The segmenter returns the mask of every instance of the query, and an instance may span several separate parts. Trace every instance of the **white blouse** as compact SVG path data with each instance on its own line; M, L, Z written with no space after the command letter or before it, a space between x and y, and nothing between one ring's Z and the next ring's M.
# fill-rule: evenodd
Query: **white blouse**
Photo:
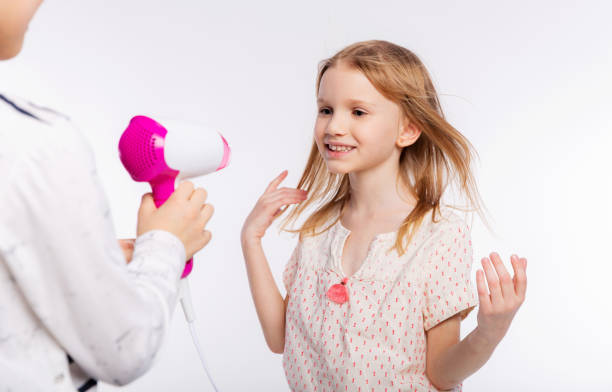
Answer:
M382 233L375 237L360 268L352 276L346 276L342 268L342 255L345 243L351 232L338 220L321 235L305 237L299 241L286 266L283 279L289 298L286 317L283 364L288 383L292 391L309 392L355 391L370 392L438 392L426 375L426 331L459 312L463 319L478 303L471 280L472 248L470 229L464 220L444 205L432 223L432 209L427 213L403 255L399 257L394 248L397 232ZM345 292L341 296L327 295L332 286ZM460 392L463 387L460 383L452 392ZM331 220L322 227L332 224Z
M137 378L150 368L163 339L178 298L178 285L186 257L184 246L178 238L165 231L150 231L137 238L132 262L128 265L118 244L105 194L97 177L93 153L85 139L62 114L0 94L0 248L0 389L16 391L94 391L98 380L122 386Z

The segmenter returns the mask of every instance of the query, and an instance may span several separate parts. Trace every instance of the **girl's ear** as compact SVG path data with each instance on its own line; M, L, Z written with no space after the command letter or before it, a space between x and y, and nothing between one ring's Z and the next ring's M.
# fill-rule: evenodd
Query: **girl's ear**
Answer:
M416 142L422 132L417 128L415 124L411 122L408 118L402 117L400 124L398 136L396 140L396 145L401 148L409 146Z

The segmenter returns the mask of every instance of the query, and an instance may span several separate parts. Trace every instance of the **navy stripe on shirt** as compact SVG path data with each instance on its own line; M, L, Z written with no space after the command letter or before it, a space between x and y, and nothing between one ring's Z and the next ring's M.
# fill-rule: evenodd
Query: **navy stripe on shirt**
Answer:
M33 118L39 121L43 121L40 118L26 110L18 106L13 102L4 96L5 95L0 94L0 100L1 100L5 102L11 106L16 110L21 113L25 115Z
M97 380L91 378L85 382L82 386L78 388L78 392L84 392L88 390L97 385ZM67 354L67 358L69 365L75 364L75 362L71 356Z
M97 385L97 381L93 379L89 379L86 383L79 388L78 387L78 392L84 392L88 390Z

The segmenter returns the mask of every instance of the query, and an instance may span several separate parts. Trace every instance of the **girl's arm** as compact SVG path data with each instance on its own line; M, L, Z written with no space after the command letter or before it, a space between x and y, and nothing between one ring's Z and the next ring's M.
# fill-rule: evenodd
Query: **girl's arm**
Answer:
M497 253L490 254L493 263L486 258L482 259L483 271L477 271L477 285L480 305L478 315L478 326L461 341L459 341L460 321L460 316L456 315L444 321L427 331L427 364L426 374L430 381L440 390L450 389L457 385L484 365L507 331L516 312L523 302L525 297L527 279L526 274L526 259L513 256L511 261L515 274L513 280L509 275ZM485 275L489 286L488 291L485 282Z
M285 315L286 301L282 297L272 275L260 241L250 241L242 239L242 246L251 292L258 316L264 335L267 344L271 351L275 353L282 353L284 349Z
M244 223L241 235L241 243L252 296L268 348L275 353L282 353L284 349L285 319L285 312L288 296L283 299L275 282L266 259L261 242L266 230L280 213L283 206L300 202L306 199L306 192L301 190L286 188L277 189L278 186L287 175L287 171L283 171L280 175L271 182Z

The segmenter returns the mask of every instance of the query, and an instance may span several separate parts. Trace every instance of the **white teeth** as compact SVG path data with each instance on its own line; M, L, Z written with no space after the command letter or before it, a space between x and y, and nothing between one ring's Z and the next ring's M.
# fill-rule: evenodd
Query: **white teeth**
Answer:
M329 149L333 151L337 151L344 152L352 150L355 147L341 146L335 146L330 144L329 146L328 144Z

